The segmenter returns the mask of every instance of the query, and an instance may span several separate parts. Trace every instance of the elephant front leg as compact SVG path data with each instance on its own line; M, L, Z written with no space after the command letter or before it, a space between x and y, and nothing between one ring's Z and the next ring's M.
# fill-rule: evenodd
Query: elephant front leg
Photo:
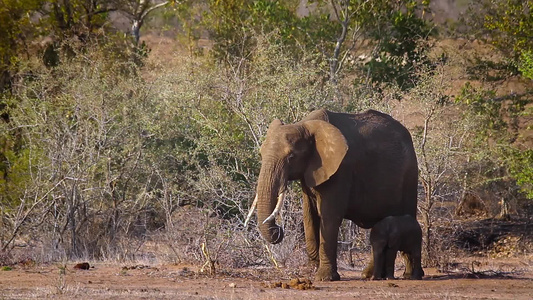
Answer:
M340 280L340 276L337 270L337 243L339 227L342 220L341 219L337 219L329 221L322 219L320 230L320 240L319 253L320 261L316 276L316 280L323 281L335 281Z
M317 268L319 265L319 238L320 219L317 212L316 201L313 201L314 198L310 198L304 188L303 207L303 217L304 229L306 244L306 248L309 259L309 263L313 268Z
M350 174L345 174L339 170L330 180L320 186L320 190L315 190L316 202L320 219L320 227L319 234L320 238L319 249L319 266L316 276L316 280L323 281L333 281L340 280L340 276L337 270L337 245L339 228L348 206L348 196L346 193L349 189L344 181L339 180L339 178L345 179L348 183L350 179Z
M372 280L380 280L384 278L385 274L385 268L386 264L385 253L386 253L384 247L375 247L373 244L372 249L373 265L372 276Z

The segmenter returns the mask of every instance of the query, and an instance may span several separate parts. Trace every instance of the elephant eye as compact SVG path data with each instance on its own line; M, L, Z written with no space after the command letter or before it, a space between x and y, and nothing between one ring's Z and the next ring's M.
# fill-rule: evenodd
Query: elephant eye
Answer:
M295 156L296 155L292 152L288 154L287 159L290 160L294 158Z

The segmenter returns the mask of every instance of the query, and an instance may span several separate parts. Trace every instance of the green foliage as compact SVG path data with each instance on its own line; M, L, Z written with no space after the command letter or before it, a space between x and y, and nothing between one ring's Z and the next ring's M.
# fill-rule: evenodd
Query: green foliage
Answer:
M486 10L484 16L483 27L489 31L492 44L493 44L503 51L510 54L519 54L524 50L533 48L533 16L531 12L533 8L533 1L529 0L506 0L504 1L488 1L484 2Z
M420 16L429 10L429 1L421 3L410 1L365 1L360 10L355 16L355 20L372 39L378 43L375 51L376 55L363 67L370 75L373 82L394 83L404 89L412 88L417 82L417 70L431 64L427 54L429 47L428 39L434 32L431 24Z
M108 48L113 59L121 57L129 61L132 57L138 60L146 56L146 48L134 49L126 42L124 34L112 34L116 31L110 27L109 12L117 10L120 1L82 0L67 1L59 0L50 1L34 0L27 0L23 1L3 1L0 7L0 58L0 93L18 79L19 72L29 63L34 63L36 57L48 67L52 67L90 49L96 44ZM4 104L0 103L0 110Z
M24 43L28 42L28 37L33 35L35 30L35 26L31 21L31 16L41 5L43 1L35 0L28 0L24 1L2 1L0 8L0 39L0 93L9 86L11 79L11 72L16 66L19 60L19 50L24 47ZM0 109L2 108L0 104Z
M310 4L317 4L307 16L301 17L296 14L297 1L228 1L209 1L209 14L205 14L207 25L215 42L214 51L216 58L224 60L229 56L250 58L250 54L257 41L252 38L258 33L268 34L274 32L277 39L272 41L290 49L289 54L296 59L312 54L315 58L315 63L320 66L332 59L333 54L339 40L343 20L337 20L332 15L331 4L327 1L311 1ZM427 11L429 3L419 3L415 1L353 1L349 3L334 3L341 6L339 10L346 5L346 11L339 12L339 18L344 16L347 28L347 40L340 46L344 52L357 44L357 36L361 33L376 45L371 61L365 64L361 74L370 75L372 81L379 83L394 83L405 89L412 87L416 81L416 69L431 64L426 54L429 47L428 38L433 32L431 24L419 16Z
M43 10L46 12L41 21L42 30L47 33L54 32L57 39L61 40L75 38L79 39L82 43L87 42L89 37L108 25L107 20L109 10L115 9L114 1L92 0L71 0L69 1L59 0L48 1L48 5L43 6Z
M524 77L531 79L533 79L533 50L526 50L521 53L521 54L518 66L519 71L521 72Z
M474 138L470 141L474 159L483 167L487 181L503 181L509 177L517 184L527 197L531 199L533 188L531 184L532 180L532 151L528 149L520 149L513 143L517 138L511 125L516 123L516 118L524 113L528 101L527 94L519 97L514 97L505 102L497 98L494 91L481 88L475 88L468 82L462 89L460 94L456 99L456 103L465 104L464 119L474 123L473 130Z
M522 55L523 52L527 53L533 50L533 14L531 13L533 9L533 1L529 0L486 0L473 3L467 14L467 23L478 36L487 42L493 45L503 53L513 67L520 66L519 60L524 59Z
M247 57L255 44L253 37L259 33L263 33L267 34L275 31L279 32L275 36L278 43L292 46L294 51L298 51L297 45L302 44L301 40L306 34L307 28L301 27L309 24L306 19L301 19L296 15L295 8L287 5L286 1L277 0L273 1L267 0L254 1L246 0L234 0L214 1L209 1L209 13L204 14L205 23L212 36L215 43L214 49L216 57L220 59L225 59L226 55L238 57Z
M249 13L249 7L245 0L234 0L214 1L209 1L210 12L204 16L209 25L208 28L212 28L210 32L215 43L214 49L218 56L223 59L223 55L227 54L239 56L245 56L249 47L251 42L249 39L249 30L247 26L243 26ZM208 18L210 14L212 17Z
M468 81L461 90L460 93L456 98L456 103L464 103L469 107L469 111L479 120L483 120L478 129L480 134L478 137L485 141L490 137L494 137L495 133L504 131L507 125L501 117L500 113L502 102L500 101L495 101L495 92L491 90L487 90L480 88L476 88Z
M173 1L164 9L155 10L147 16L143 29L158 32L167 36L172 36L177 39L178 45L185 45L193 53L197 55L203 55L203 49L200 40L205 37L206 30L203 16L207 9L207 0L197 1L199 0L186 0L182 1Z
M533 149L520 150L511 148L508 158L510 173L517 182L520 187L521 191L525 194L528 199L533 200Z
M32 165L35 165L38 159L38 154L28 149L24 149L19 151L7 150L2 153L2 160L0 163L0 204L4 212L11 212L18 207L24 197L25 189L28 185L31 185L32 177ZM4 139L10 137L4 136Z

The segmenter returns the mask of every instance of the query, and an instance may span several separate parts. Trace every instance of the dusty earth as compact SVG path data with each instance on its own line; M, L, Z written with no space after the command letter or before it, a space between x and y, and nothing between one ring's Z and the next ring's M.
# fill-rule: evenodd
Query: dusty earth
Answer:
M100 263L91 264L90 270L74 269L76 263L37 265L17 265L0 271L0 299L40 299L44 298L67 299L272 299L412 299L413 295L417 299L533 299L533 255L518 259L476 259L465 263L453 264L445 274L434 269L425 268L426 276L422 281L393 280L383 281L370 281L360 279L360 270L352 269L340 269L342 280L338 282L308 282L300 285L301 291L295 283L297 279L271 268L231 270L219 270L215 276L200 274L193 266L161 265L127 265ZM304 277L299 281L304 283ZM401 270L397 270L398 277ZM312 278L311 274L305 278Z

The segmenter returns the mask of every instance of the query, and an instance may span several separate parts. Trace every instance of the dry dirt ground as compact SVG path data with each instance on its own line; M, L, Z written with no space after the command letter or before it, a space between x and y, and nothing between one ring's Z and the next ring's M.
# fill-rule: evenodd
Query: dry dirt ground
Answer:
M276 287L276 283L286 285L291 283L291 278L283 275L274 269L247 269L224 271L219 271L217 275L211 276L199 274L196 268L189 266L165 265L129 265L96 263L88 270L76 270L73 263L66 264L66 268L59 264L25 266L16 264L11 270L0 270L0 299L41 299L45 298L62 299L410 299L414 298L419 299L533 299L533 256L528 256L521 259L476 259L467 263L451 265L454 269L442 274L435 269L425 269L426 275L422 281L393 280L383 281L360 280L360 270L340 270L342 280L338 282L315 282L305 285L306 290L299 290L294 285L288 288Z

